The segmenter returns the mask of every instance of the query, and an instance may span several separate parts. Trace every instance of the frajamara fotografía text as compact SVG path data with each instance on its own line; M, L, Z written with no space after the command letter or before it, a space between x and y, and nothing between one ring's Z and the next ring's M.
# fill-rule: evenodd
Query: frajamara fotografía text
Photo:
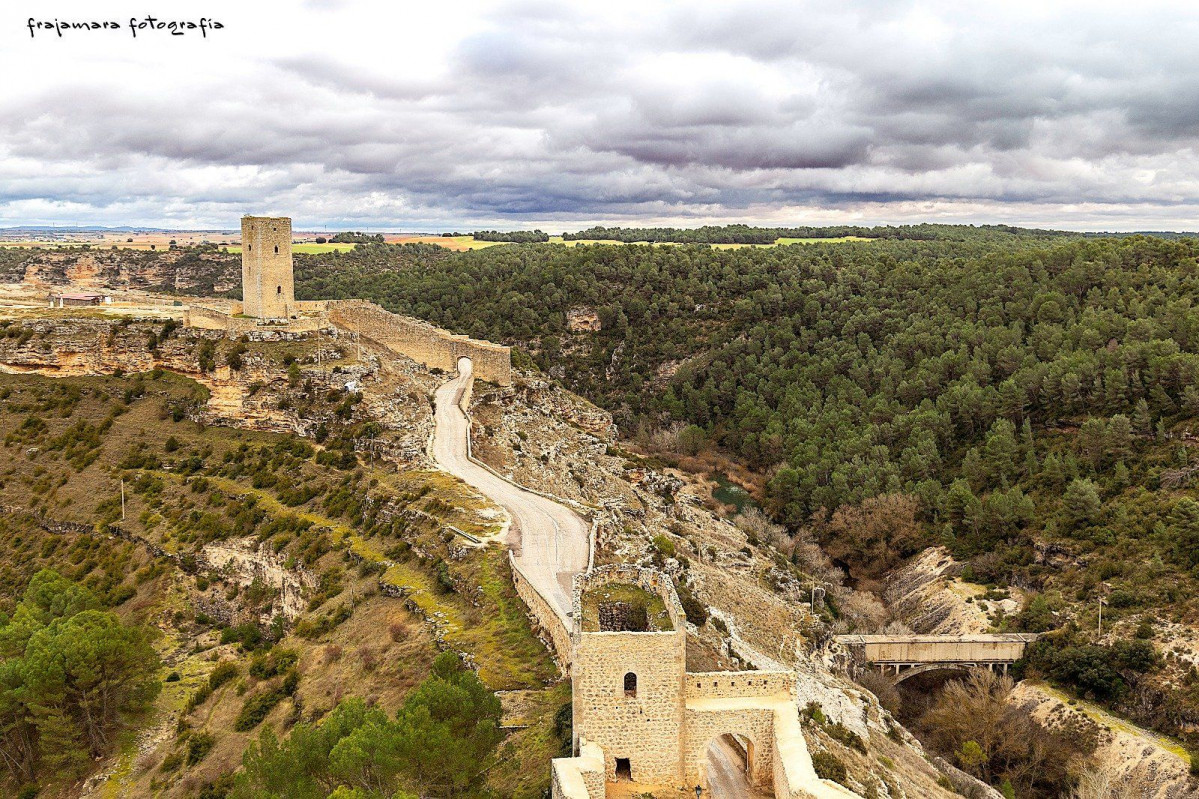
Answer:
M55 33L60 38L64 38L64 32L118 30L128 29L134 39L140 34L148 32L164 32L174 36L181 36L198 31L203 38L207 38L209 32L223 29L224 25L217 20L206 18L195 20L165 20L148 15L143 18L130 18L127 25L119 22L102 20L80 21L39 21L32 17L28 19L27 25L32 38L36 38L38 33Z

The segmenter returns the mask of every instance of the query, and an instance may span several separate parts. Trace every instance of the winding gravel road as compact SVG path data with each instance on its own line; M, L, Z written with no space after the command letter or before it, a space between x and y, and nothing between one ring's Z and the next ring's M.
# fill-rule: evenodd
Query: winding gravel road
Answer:
M548 599L569 630L573 576L587 569L590 525L580 516L565 506L504 480L469 457L469 423L460 405L461 398L473 378L471 359L461 358L458 363L458 374L435 391L435 424L431 456L441 469L463 480L505 509L512 521L510 542L519 567L541 595ZM720 738L710 749L708 770L709 796L715 799L754 799L771 796L753 789L748 785L742 755L728 742Z
M468 450L469 423L459 404L465 390L473 379L471 359L461 358L458 363L458 374L435 391L435 426L432 447L432 457L439 467L477 489L503 508L512 520L510 543L520 569L543 597L548 599L569 630L573 577L587 568L590 525L579 515L565 506L508 482L469 458Z

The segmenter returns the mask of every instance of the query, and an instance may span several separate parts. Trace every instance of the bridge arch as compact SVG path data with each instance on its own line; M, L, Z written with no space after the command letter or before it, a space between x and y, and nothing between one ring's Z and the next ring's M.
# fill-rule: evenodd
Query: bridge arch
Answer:
M967 675L975 666L970 664L948 663L929 663L912 667L901 671L892 679L896 685L900 684L912 677L929 672L954 672Z

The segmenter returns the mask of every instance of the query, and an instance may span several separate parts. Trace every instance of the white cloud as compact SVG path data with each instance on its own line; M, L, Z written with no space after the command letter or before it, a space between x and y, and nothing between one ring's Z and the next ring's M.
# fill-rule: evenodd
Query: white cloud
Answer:
M883 2L653 2L579 3L463 1L387 5L359 0L298 0L270 3L172 3L171 18L215 17L227 26L206 38L103 32L28 35L24 15L8 12L0 37L0 73L10 77L0 97L0 225L45 222L233 227L242 212L290 213L301 227L337 223L388 229L540 225L558 229L598 222L694 224L733 220L771 223L902 222L929 219L1117 229L1194 228L1199 202L1199 58L1194 47L1199 16L1182 4ZM99 3L67 0L54 11L61 20L95 19ZM123 24L146 9L118 1L102 12Z

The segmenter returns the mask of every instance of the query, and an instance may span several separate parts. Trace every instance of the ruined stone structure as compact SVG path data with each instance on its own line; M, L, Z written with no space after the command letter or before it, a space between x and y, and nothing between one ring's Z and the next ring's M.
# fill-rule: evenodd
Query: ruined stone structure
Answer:
M1039 637L1035 634L996 634L992 635L844 635L836 637L835 642L845 650L857 668L874 668L889 676L897 683L917 674L938 670L956 670L963 671L973 668L1001 669L1006 673L1007 667L1022 657L1027 646Z
M501 386L512 385L510 347L454 334L417 319L392 314L374 303L362 300L346 300L326 302L328 318L333 324L361 335L384 347L430 367L452 372L457 369L457 362L460 357L471 358L475 377Z
M184 311L184 323L189 327L224 331L228 336L241 336L264 326L296 333L312 332L330 327L339 328L428 367L453 372L460 357L470 358L476 377L503 386L512 384L510 348L448 332L420 320L393 314L366 300L295 301L294 294L291 221L288 217L242 217L242 303L206 299L191 305Z
M555 799L599 799L605 795L607 781L623 779L646 786L671 786L684 789L707 785L706 765L709 745L718 738L730 735L746 755L748 780L753 784L772 786L777 798L843 799L857 795L815 775L799 723L795 673L788 671L687 673L686 668L686 619L670 579L658 571L629 564L602 566L576 577L573 596L572 667L574 757L555 759L552 772L552 792ZM636 630L641 613L587 602L588 592L613 584L640 590L663 604L670 623Z
M263 217L243 216L242 221L242 283L244 312L246 316L262 319L289 319L295 312L292 251L291 219L286 217Z

